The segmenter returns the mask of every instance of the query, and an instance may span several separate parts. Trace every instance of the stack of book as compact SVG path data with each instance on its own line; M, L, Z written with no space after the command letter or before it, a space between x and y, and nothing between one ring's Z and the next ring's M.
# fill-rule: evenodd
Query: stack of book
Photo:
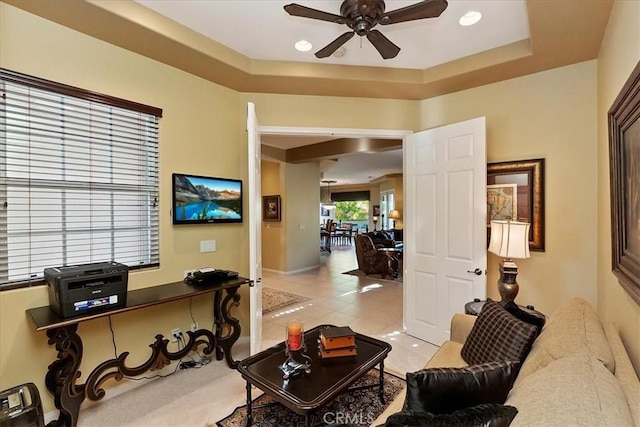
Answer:
M355 356L356 354L355 333L347 326L342 327L330 327L322 329L320 333L319 351L322 358L325 359L340 357Z

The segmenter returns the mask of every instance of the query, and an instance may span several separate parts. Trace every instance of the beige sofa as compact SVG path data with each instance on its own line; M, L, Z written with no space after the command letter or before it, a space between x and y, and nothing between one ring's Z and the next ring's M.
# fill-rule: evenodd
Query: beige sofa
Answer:
M593 308L585 300L574 298L554 312L548 319L540 335L533 344L531 351L525 360L505 404L518 408L518 413L510 426L640 426L640 383L621 341L614 324L600 321ZM467 365L460 354L465 340L472 328L476 317L457 313L452 320L450 341L445 342L425 367L462 367ZM372 425L383 425L388 416L402 410L405 395L403 391Z

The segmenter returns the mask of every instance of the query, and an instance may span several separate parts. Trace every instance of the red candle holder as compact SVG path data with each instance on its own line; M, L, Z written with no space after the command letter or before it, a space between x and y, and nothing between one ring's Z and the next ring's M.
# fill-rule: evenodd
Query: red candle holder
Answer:
M297 320L290 320L286 326L286 339L287 347L289 351L297 351L301 349L303 345L304 339L304 327L302 322Z
M298 320L290 320L285 327L285 353L287 358L281 367L283 374L283 378L288 380L292 376L302 373L310 374L311 370L311 358L305 354L306 348L304 340L304 326L302 322Z

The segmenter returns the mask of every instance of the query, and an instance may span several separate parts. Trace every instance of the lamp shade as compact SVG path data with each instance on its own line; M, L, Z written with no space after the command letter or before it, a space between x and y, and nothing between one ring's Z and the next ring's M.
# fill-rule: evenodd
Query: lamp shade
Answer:
M505 258L530 258L529 243L529 232L530 224L528 223L513 221L491 221L491 235L489 247L488 251Z
M395 220L401 219L400 218L400 214L398 210L394 209L389 212L389 218Z

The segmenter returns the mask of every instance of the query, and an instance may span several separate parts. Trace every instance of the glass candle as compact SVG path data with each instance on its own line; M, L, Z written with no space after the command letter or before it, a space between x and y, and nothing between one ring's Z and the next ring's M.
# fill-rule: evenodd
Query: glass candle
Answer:
M302 349L303 337L303 325L301 321L296 320L292 320L287 323L286 328L287 345L290 351L296 351Z

